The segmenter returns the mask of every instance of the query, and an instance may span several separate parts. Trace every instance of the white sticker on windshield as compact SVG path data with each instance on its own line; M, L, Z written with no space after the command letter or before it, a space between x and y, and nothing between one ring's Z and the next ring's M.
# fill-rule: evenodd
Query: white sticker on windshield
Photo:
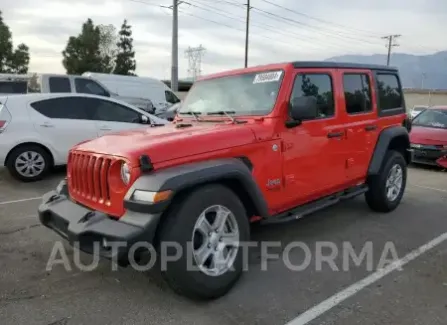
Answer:
M253 81L253 84L271 82L278 81L280 78L282 74L282 71L272 71L274 72L269 72L258 74L255 77Z

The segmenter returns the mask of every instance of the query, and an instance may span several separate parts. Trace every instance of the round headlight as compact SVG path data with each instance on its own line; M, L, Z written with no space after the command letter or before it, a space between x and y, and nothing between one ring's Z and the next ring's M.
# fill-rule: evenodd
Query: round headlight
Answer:
M130 170L129 166L125 163L123 163L121 167L121 178L122 180L126 185L129 184L130 178Z

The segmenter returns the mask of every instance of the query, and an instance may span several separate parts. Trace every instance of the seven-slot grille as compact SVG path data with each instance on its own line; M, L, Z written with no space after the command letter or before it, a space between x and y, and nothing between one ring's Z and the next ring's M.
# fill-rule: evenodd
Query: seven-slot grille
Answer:
M110 197L108 180L110 167L113 161L111 158L88 154L87 153L71 152L69 158L68 172L70 176L69 179L69 188L70 194L75 198L81 198L108 205L110 204Z

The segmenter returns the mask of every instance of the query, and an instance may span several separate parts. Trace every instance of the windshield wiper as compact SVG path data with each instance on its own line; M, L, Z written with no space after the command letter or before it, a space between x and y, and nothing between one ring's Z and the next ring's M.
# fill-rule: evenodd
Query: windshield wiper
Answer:
M198 117L198 115L200 115L203 113L199 112L189 111L181 112L181 111L177 113L179 114L190 115L195 116L193 117L197 120L195 121L200 121Z
M232 122L235 123L239 123L239 121L238 121L231 115L229 114L234 114L237 112L233 111L228 111L223 110L219 111L211 112L207 113L207 115L224 115L231 119Z

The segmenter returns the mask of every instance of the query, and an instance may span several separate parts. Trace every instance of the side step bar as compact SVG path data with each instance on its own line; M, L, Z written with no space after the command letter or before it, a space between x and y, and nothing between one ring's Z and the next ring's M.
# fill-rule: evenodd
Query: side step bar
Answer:
M333 205L343 200L349 199L357 196L363 194L368 191L368 186L364 184L359 186L355 187L349 189L323 198L306 204L298 207L276 215L270 217L261 221L260 224L274 224L287 222L300 219L305 216Z

